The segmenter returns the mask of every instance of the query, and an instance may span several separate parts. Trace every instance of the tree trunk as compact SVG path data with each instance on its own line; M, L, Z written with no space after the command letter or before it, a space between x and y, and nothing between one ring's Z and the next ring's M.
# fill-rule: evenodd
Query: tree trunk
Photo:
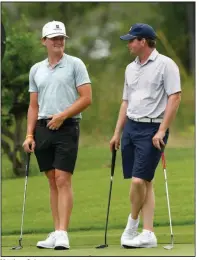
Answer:
M13 143L13 145L9 145L11 143L2 138L2 147L12 164L12 168L15 176L20 177L25 175L25 153L22 146L23 138L23 131L22 131L24 115L20 114L18 115L14 115L15 117L15 126L14 133L12 133L6 128L2 126L2 135L3 135L10 139Z
M25 169L22 168L22 164L17 157L16 159L14 153L11 149L10 144L3 139L1 141L2 147L4 151L8 157L12 164L13 171L15 175L15 176L20 177L20 176L24 176Z
M24 157L25 155L22 145L23 141L23 133L22 129L23 125L22 126L23 122L24 115L20 114L16 114L18 115L14 115L15 119L16 126L14 136L14 150L13 165L13 169L14 173L18 176L23 176L25 173Z
M189 38L189 55L190 59L189 66L189 70L195 77L195 3L187 3L187 20L188 24Z

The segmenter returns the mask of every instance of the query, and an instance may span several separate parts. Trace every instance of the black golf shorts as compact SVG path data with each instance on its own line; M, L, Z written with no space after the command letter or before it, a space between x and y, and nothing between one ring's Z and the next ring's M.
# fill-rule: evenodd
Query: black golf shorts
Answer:
M57 130L50 130L47 126L48 121L46 119L42 119L37 121L34 135L36 145L35 149L35 153L39 167L41 172L45 171L45 172L53 169L57 169L68 172L73 173L75 167L77 156L78 151L79 135L80 130L79 129L79 122L72 119L66 119L61 127Z
M152 139L159 129L160 123L150 123L136 122L132 120L128 119L124 127L123 135L121 141L122 162L123 170L123 175L125 179L136 177L150 182L154 177L155 171L160 160L161 156L161 151L154 146L152 142ZM169 134L169 130L167 130L164 138L163 138L165 145L167 142Z

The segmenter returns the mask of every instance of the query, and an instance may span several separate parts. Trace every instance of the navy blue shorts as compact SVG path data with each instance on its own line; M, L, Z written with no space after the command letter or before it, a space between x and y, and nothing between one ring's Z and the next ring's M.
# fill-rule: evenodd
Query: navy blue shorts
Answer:
M152 139L158 130L161 123L150 123L136 122L127 118L126 124L125 124L122 137L121 144L122 162L124 179L128 179L134 177L146 180L150 182L154 177L155 171L161 157L161 151L155 147L152 142ZM169 130L167 130L166 134L163 140L166 145L168 138L169 134Z

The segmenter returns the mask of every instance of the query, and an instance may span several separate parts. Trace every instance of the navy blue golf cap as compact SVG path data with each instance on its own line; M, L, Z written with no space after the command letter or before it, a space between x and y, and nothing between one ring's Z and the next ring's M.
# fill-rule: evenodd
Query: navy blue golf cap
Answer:
M130 40L136 38L136 37L140 37L154 39L156 38L156 34L154 30L150 25L141 23L137 23L133 25L132 25L128 33L128 34L121 36L120 37L121 40Z

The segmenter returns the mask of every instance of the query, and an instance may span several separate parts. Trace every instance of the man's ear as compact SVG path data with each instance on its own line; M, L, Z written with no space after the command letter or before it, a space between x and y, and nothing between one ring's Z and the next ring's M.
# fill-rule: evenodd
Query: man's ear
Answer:
M46 46L46 37L42 38L41 37L41 42L43 46Z
M144 46L146 42L146 39L144 37L142 40L142 45Z

